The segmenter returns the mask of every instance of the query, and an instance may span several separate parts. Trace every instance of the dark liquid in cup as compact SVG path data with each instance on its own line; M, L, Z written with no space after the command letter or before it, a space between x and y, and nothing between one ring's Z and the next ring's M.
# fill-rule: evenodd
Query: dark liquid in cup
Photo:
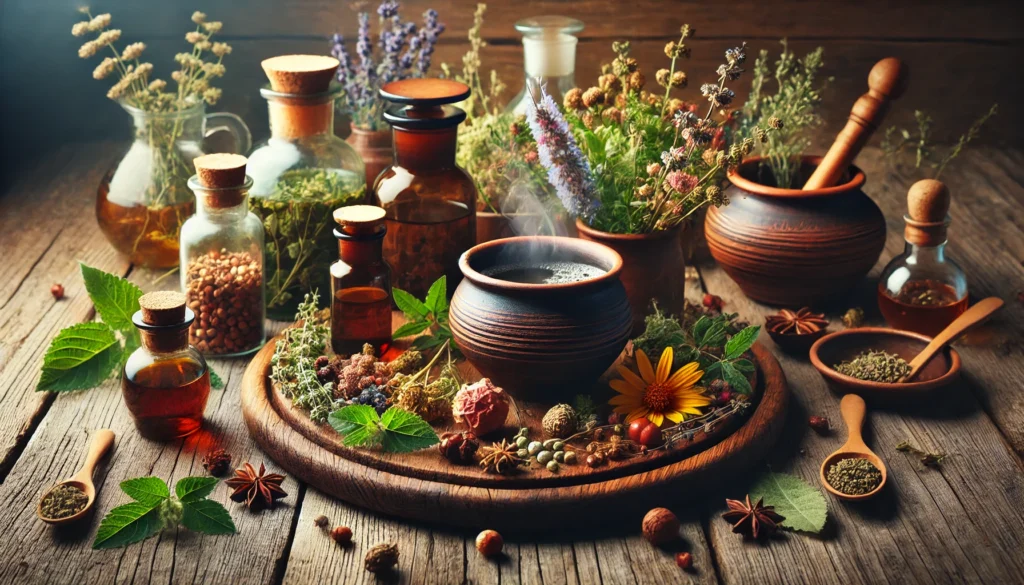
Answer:
M567 284L595 278L605 274L605 270L587 264L568 261L551 261L532 264L516 264L500 265L483 271L483 275L510 282L529 284Z

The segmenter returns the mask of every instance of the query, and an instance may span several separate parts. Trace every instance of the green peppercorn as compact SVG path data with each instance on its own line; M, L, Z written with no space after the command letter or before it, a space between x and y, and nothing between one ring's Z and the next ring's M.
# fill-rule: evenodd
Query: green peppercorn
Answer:
M554 473L558 472L559 470L559 466L558 462L554 461L549 461L546 466L548 471Z
M519 449L517 452L517 456L521 459L525 459L529 457L529 453L527 449Z
M564 462L565 458L565 452L563 451L555 451L554 454L554 459L555 461L560 463Z
M529 442L528 438L523 436L517 437L515 442L518 448L523 449L527 448Z
M560 441L556 441L552 446L555 451L562 451L564 448L564 442Z
M543 442L543 448L547 450L553 450L553 447L557 441L557 439L548 439Z
M529 428L523 427L519 429L517 436L528 436L529 432Z
M539 452L536 457L537 461L542 464L547 464L553 460L553 452L545 450Z
M577 456L575 451L569 451L564 453L564 462L567 464L575 464L577 460Z
M543 447L542 443L538 441L533 441L528 444L527 449L530 456L535 455L542 451Z

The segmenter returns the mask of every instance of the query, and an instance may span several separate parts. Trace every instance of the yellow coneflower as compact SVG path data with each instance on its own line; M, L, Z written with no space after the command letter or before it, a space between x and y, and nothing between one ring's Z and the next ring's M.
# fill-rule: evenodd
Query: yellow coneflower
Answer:
M620 365L618 371L622 378L610 381L610 387L620 394L609 400L616 413L625 415L627 423L640 418L646 418L660 427L666 419L675 422L681 422L688 414L701 415L700 408L711 404L711 399L701 393L703 389L695 386L703 376L698 363L692 362L671 373L674 356L672 348L667 346L659 359L657 370L653 369L650 361L642 350L636 350L636 359L639 375Z

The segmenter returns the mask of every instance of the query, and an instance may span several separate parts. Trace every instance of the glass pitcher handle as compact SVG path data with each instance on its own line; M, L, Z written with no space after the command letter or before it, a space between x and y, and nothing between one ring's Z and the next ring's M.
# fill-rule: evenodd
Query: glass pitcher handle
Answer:
M252 139L250 131L244 121L238 116L234 114L225 112L206 113L206 119L208 123L205 137L209 137L214 133L221 131L227 131L234 137L236 146L237 153L242 154L247 154L250 150L252 146Z

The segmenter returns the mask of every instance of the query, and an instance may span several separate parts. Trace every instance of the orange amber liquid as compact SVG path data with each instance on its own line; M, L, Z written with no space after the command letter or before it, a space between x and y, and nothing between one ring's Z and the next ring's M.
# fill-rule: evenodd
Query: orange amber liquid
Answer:
M122 389L125 402L134 419L140 434L147 438L157 440L170 440L191 434L199 430L202 424L203 415L210 391L209 371L200 364L189 359L177 358L156 362L139 370L130 380L126 374L122 379Z
M331 335L332 349L336 354L345 356L360 352L364 343L370 343L374 348L378 356L387 351L392 341L391 319L392 315L390 295L382 289L371 287L353 287L339 290L333 298Z
M194 213L195 207L194 199L174 205L158 206L134 205L126 206L109 199L109 186L112 173L108 173L99 186L96 204L96 213L99 225L105 236L118 251L129 256L130 261L134 264L148 268L168 268L177 266L179 262L179 247L178 238L181 225Z
M443 275L447 275L447 289L451 294L462 277L458 264L460 255L475 244L475 211L456 201L420 200L396 202L387 207L387 232L383 243L384 257L393 270L393 285L412 294L418 298L424 298L432 283Z
M878 302L881 313L890 327L919 333L934 337L968 308L968 297L958 300L956 292L951 286L943 283L927 280L907 282L894 298L881 286L878 291Z

